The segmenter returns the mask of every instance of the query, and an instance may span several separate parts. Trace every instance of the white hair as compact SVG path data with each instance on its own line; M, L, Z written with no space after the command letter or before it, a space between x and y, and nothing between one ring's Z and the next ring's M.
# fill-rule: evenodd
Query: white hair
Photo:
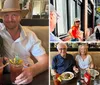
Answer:
M67 44L65 43L58 43L57 45L57 49L61 48L59 47L63 45L66 49L67 48Z
M54 11L56 11L53 5L51 3L50 6L50 11L56 12Z

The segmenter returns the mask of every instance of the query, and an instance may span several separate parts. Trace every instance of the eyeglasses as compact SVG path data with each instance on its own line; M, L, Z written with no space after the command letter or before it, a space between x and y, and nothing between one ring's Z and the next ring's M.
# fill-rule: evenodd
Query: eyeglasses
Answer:
M56 19L58 20L60 16L56 11Z
M59 50L67 50L67 48L59 48Z

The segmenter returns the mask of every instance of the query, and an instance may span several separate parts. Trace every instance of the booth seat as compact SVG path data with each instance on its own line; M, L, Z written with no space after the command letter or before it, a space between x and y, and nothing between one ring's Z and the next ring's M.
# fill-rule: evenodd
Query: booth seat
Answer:
M100 52L98 51L89 51L88 54L90 54L92 58L95 65L96 66L100 67ZM51 63L54 56L58 54L58 52L56 51L51 51L50 54L50 63ZM72 54L74 57L75 58L78 53L77 51L69 51L66 53Z
M28 29L32 30L37 36L41 41L42 45L45 49L48 55L49 51L48 53L49 49L49 27L47 26L22 26L25 27Z

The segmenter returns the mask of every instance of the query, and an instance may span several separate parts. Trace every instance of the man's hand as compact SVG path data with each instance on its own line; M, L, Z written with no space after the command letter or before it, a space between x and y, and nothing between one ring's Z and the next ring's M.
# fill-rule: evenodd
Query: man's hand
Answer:
M18 84L27 84L31 82L34 76L35 76L45 71L46 69L47 71L48 65L48 55L47 54L43 54L43 55L37 57L38 62L36 64L29 66L31 67L24 68L22 73L17 77L16 78L15 83Z
M27 67L29 68L24 68L22 73L17 77L16 78L15 83L19 85L20 84L27 84L31 82L32 82L34 74L33 75L33 71L32 67Z
M73 68L73 71L76 73L80 72L79 71L78 67L77 69L75 65Z

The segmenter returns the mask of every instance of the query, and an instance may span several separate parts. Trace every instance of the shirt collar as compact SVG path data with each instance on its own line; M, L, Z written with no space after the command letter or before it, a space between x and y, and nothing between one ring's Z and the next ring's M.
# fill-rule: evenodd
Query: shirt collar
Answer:
M24 38L27 37L27 34L24 28L20 25L19 24L20 31L21 29L20 36L20 40L26 39ZM4 27L4 23L1 29L1 31L2 31L6 30L7 32L5 25Z
M21 40L25 39L26 36L27 38L27 35L25 30L20 24L19 27L21 30L20 34L20 38Z
M1 30L1 31L6 30L6 28L4 24L2 24L1 26L0 24Z
M6 26L2 23L0 23L0 30L3 30L5 27Z
M65 59L67 58L63 58L59 53L59 58L61 59Z

